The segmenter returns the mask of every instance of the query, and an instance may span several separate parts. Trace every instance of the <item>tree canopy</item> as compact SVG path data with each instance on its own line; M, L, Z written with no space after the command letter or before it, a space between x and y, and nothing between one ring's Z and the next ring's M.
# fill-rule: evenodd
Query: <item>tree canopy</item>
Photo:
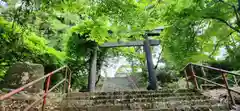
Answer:
M108 42L143 40L142 36L146 30L151 30L162 25L164 29L160 36L153 38L161 41L162 54L161 59L169 66L177 70L181 68L189 62L203 62L220 61L216 59L222 50L226 50L226 54L221 56L226 64L235 63L231 67L238 71L240 65L238 61L240 55L239 48L240 17L239 19L240 10L238 0L0 0L0 37L0 49L1 53L0 58L0 76L4 76L5 72L10 65L17 61L26 61L43 64L45 68L53 69L67 63L73 72L73 86L78 87L80 83L83 87L86 83L86 79L89 72L89 62L93 50L98 50L98 74L100 74L100 70L106 58L113 57L119 55L124 56L130 60L138 60L142 69L146 68L145 64L144 55L141 48L137 47L129 48L117 48L113 49L101 48L96 49L96 46Z
M172 63L176 65L180 65L180 67L188 62L199 62L203 61L204 62L208 61L215 60L214 56L218 55L221 51L220 48L225 48L228 52L234 49L234 47L237 47L237 43L239 39L238 35L239 31L239 10L238 1L232 0L224 1L226 0L181 0L179 1L171 2L168 6L163 15L163 22L168 26L165 31L162 39L165 44L165 50L164 57L168 60L172 61Z

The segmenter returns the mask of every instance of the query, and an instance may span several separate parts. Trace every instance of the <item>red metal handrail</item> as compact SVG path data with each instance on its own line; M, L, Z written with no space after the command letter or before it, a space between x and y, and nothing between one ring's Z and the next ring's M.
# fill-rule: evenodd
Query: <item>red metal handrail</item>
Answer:
M225 70L221 69L208 66L196 64L190 63L186 65L181 71L185 71L184 72L187 84L188 89L189 87L189 83L187 83L191 80L193 80L193 81L195 88L195 89L199 90L199 85L197 79L200 79L213 84L217 86L223 87L223 88L227 89L228 93L229 98L230 96L230 101L231 101L229 105L235 105L235 102L232 96L231 92L236 92L234 93L240 94L240 92L230 88L229 87L227 79L227 76L226 75L228 74L236 76L240 76L240 74L235 73ZM197 76L197 75L194 70L193 66L197 66L202 68L206 68L209 69L214 70L221 73L224 84L225 85L222 85L218 83L212 81L202 77ZM188 68L190 67L191 72L190 73L192 74L189 74L187 72L187 68ZM189 77L188 75L189 75L191 76Z
M10 92L4 95L0 96L0 101L7 99L15 94L16 94L24 90L24 89L29 87L46 78L47 78L47 81L45 85L46 86L45 91L42 97L42 98L39 99L33 102L31 105L24 109L24 111L27 111L37 103L41 100L43 99L42 110L44 110L45 109L46 99L47 96L49 92L50 92L56 88L61 84L64 83L63 91L65 91L62 93L65 93L66 87L67 82L68 84L67 94L70 90L71 84L70 85L71 81L71 70L66 66L62 66L64 67L61 67L41 77L25 85ZM56 73L65 69L65 78L63 79L55 85L49 90L49 86L51 81L51 76ZM67 79L68 73L69 75L69 76ZM69 73L68 72L69 70Z

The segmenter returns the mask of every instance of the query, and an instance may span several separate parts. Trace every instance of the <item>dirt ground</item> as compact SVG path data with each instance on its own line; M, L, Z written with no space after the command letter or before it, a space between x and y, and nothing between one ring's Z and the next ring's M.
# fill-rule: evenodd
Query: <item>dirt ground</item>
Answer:
M20 93L15 95L10 98L0 102L0 111L19 111L24 109L32 103L37 100L41 98L42 94L38 95L40 94L26 93ZM45 109L47 110L51 110L58 109L60 103L63 95L60 93L49 93L47 97L47 103ZM43 100L40 100L34 107L29 110L34 111L40 111L42 107L42 105L41 105ZM0 93L0 95L3 95L5 93Z
M219 100L221 103L228 103L228 99L229 99L227 90L225 89L214 89L212 90L207 90L203 92L203 96L204 95L213 99ZM234 92L231 93L236 104L231 111L240 111L240 95L236 93L232 93ZM240 87L232 87L234 88L230 88L236 91L240 92Z
M214 89L212 90L207 90L203 92L203 96L204 95L208 97L212 97L211 98L219 100L220 97L221 99L224 95L228 95L228 93L226 89ZM232 87L231 89L235 90L239 92L240 92L240 87ZM232 96L236 97L234 98L239 98L240 96L240 95L237 94L232 92Z
M215 99L219 100L221 94L222 95L227 95L227 90L225 89L214 89L212 90L207 90L203 92L203 96L204 95L208 97L212 97L210 98Z

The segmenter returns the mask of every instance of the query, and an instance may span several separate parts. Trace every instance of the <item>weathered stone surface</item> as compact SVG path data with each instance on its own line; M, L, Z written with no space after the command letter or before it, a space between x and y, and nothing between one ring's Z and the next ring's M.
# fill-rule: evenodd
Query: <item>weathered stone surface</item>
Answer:
M173 96L179 97L182 96L191 96L195 95L196 96L201 94L199 94L194 92L190 93L159 93L155 92L157 93L141 94L133 94L135 95L128 94L110 95L87 95L83 93L84 94L79 93L79 95L75 94L73 95L69 94L68 97L70 99L75 99L79 100L88 99L92 100L103 99L119 99L134 98L144 98L159 97L159 98Z
M37 64L27 63L19 62L12 65L7 72L6 76L4 78L4 83L3 87L8 88L15 89L20 87L26 84L43 76L44 76L44 68L41 64ZM26 91L34 93L39 92L43 89L44 81L45 80L42 80L32 86L31 86L24 91Z
M120 75L119 75L116 77L110 77L105 80L104 81L102 86L101 91L108 92L122 91L126 91L139 90L139 83L142 83L142 81L140 81L140 77L139 77L135 75L130 75L130 76L126 74L125 76L124 73Z
M156 91L127 91L107 92L79 93L73 93L68 94L67 98L63 99L61 106L64 106L62 111L73 111L77 110L86 111L142 111L227 111L229 110L226 104L222 104L217 100L211 99L208 97L204 96L198 91L186 89L163 89ZM81 98L84 96L88 96L89 97Z

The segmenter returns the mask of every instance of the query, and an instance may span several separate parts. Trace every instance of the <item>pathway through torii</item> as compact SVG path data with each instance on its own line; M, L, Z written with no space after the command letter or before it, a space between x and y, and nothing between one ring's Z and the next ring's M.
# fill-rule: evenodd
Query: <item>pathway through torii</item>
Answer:
M152 31L149 31L144 34L144 41L138 41L126 42L110 43L106 43L100 46L100 48L106 48L123 47L141 46L145 47L144 48L144 49L147 61L148 73L149 77L148 75L149 84L147 88L149 90L156 90L157 88L157 81L156 76L154 72L153 66L152 55L151 51L150 46L155 46L160 44L160 41L158 40L149 40L148 37L151 36L159 36L161 31L163 30L162 26L161 28L158 28ZM97 51L96 49L91 57L91 65L90 74L88 78L88 88L90 92L96 91L95 90L95 85L97 69L96 70L97 64Z

